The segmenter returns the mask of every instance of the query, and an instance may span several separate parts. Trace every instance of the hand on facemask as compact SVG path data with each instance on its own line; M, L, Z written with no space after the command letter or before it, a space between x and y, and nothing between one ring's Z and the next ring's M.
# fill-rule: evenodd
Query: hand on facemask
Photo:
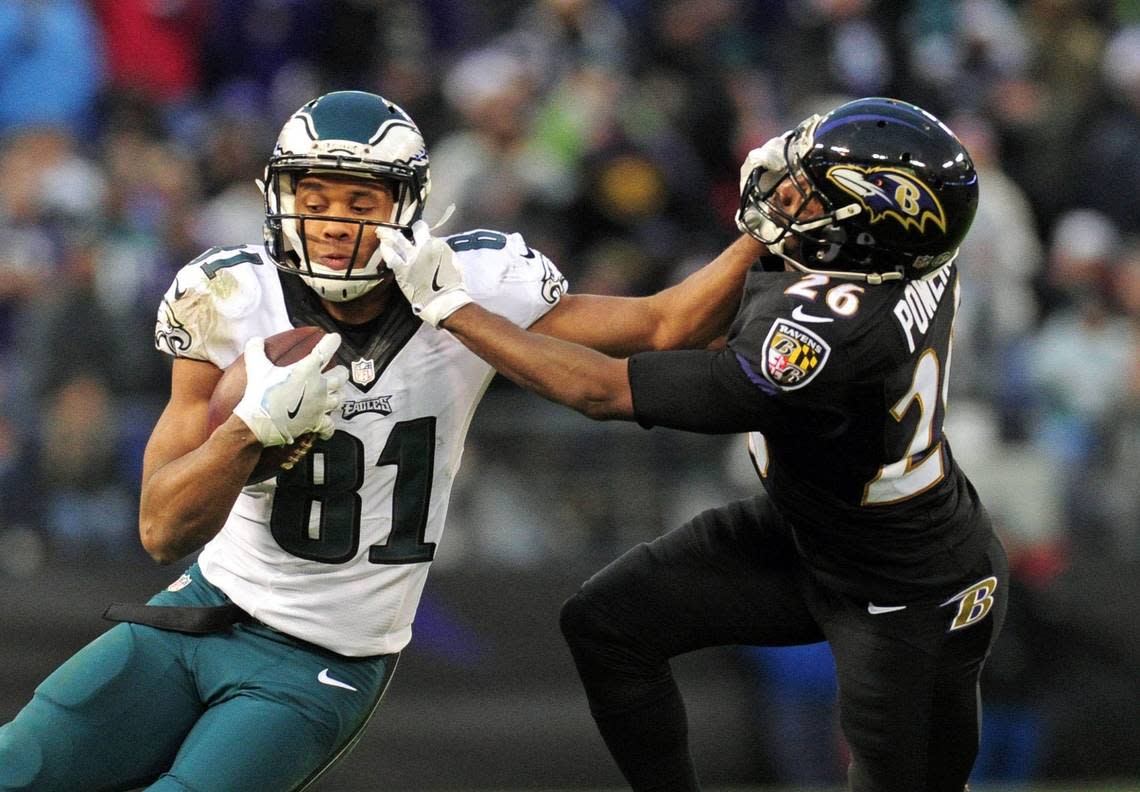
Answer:
M462 274L456 262L454 252L444 240L433 236L426 222L420 220L412 225L413 238L409 240L398 228L382 227L377 229L383 260L392 271L401 290L411 305L414 313L434 327L461 307L471 302Z
M745 191L754 171L760 168L759 187L762 193L769 193L787 173L788 167L785 152L788 139L792 133L792 129L778 136L770 139L761 146L750 151L741 167L740 180L741 205L735 216L736 225L742 233L750 233L743 217Z

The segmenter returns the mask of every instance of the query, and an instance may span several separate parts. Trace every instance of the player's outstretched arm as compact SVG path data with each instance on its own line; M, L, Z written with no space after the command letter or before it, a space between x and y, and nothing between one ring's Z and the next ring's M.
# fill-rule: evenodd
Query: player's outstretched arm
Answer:
M736 225L745 234L712 261L677 285L645 298L617 298L592 295L565 295L559 304L532 326L532 330L584 345L614 355L626 355L639 351L705 347L725 332L740 303L745 275L753 262L768 252L764 245L752 237L738 212ZM750 152L740 170L740 186L742 193L753 177L758 176L762 185L773 186L787 169L785 146L789 132L774 138Z
M504 375L521 386L551 400L566 405L594 419L633 419L634 415L627 360L609 357L586 347L521 329L507 319L471 303L459 308L441 321L440 325Z
M703 348L725 332L741 301L745 276L753 262L766 252L764 245L746 234L738 239L712 261L680 283L649 297L636 298L567 294L529 329L613 355L626 355L651 349ZM401 280L401 287L416 313L434 326L470 300L459 276L454 284L441 286L431 276L442 267L454 270L453 253L444 241L431 236L427 223L420 221L413 225L414 240L390 229L378 230L384 259ZM410 283L408 274L413 266L424 276Z
M742 236L709 263L679 283L649 297L633 298L566 294L559 303L532 326L531 330L579 344L613 355L627 355L637 351L704 347L724 333L738 308L742 296L744 279L752 263L765 253L764 245L749 236Z
M463 273L456 264L454 254L445 242L430 236L425 224L416 223L414 241L393 233L379 233L384 258L415 313L433 326L445 328L470 349L516 383L549 399L567 405L593 418L633 418L632 398L628 381L626 361L612 358L585 347L522 329L503 317L488 311L473 302L467 292Z

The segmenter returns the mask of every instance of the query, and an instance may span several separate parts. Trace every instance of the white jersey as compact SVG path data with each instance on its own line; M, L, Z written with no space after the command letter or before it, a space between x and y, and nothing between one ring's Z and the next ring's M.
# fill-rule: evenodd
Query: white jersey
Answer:
M450 494L473 413L495 371L446 332L421 322L397 294L370 334L352 340L347 332L337 356L351 371L343 405L333 415L336 432L329 441L319 441L299 465L269 481L243 489L220 533L203 548L198 561L205 577L258 620L285 633L351 657L394 653L410 642L411 626L435 549L443 533ZM212 249L180 270L160 305L155 346L171 355L206 361L224 369L240 355L249 337L270 335L307 324L338 329L297 276L279 272L262 246ZM550 260L528 247L520 236L481 230L448 237L473 299L521 326L529 326L557 303L567 284Z

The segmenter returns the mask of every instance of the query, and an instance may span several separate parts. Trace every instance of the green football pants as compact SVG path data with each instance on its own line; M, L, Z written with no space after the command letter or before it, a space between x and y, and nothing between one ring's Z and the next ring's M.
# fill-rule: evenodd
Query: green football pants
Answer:
M392 676L399 655L348 658L285 635L252 621L208 635L189 635L132 624L119 624L85 647L51 674L13 721L0 728L0 792L64 792L131 789L149 784L148 790L191 790L198 792L302 790L355 745ZM149 602L154 605L211 606L226 604L225 595L205 581L195 564L188 572L191 582L179 591L164 590Z

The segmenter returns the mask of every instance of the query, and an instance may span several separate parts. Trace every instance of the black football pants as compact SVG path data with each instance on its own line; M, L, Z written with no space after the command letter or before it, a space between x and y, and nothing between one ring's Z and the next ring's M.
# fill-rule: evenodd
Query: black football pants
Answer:
M837 665L841 727L851 750L850 784L853 792L962 792L977 752L980 726L979 674L1005 613L1008 574L1004 552L995 537L982 565L963 574L955 590L933 592L929 600L909 603L905 609L871 614L866 603L822 587L806 572L782 520L765 495L704 512L690 522L652 542L636 546L592 577L563 607L561 623L600 731L623 774L635 790L692 790L700 788L689 750L684 705L668 664L671 657L705 647L736 644L774 646L829 641ZM995 585L973 591L975 584L990 579ZM974 592L964 600L948 601L967 590Z

